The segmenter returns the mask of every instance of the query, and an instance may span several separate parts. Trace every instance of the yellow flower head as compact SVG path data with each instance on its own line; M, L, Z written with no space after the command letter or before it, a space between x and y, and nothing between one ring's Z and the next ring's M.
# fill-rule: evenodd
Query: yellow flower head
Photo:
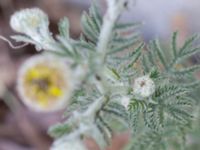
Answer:
M31 108L38 111L50 111L57 110L62 108L67 105L72 91L72 87L70 75L70 70L64 62L53 57L47 56L34 56L26 61L22 66L19 72L18 83L18 87L19 94L24 103Z

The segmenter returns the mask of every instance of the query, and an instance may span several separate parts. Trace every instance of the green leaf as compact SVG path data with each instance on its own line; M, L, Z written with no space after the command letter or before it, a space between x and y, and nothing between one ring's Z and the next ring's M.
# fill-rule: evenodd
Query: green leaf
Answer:
M119 23L115 25L114 30L116 32L128 32L132 31L136 29L142 25L141 23Z
M190 83L185 83L181 84L181 86L188 89L192 91L195 89L197 89L200 85L200 81L198 80L199 81L188 82Z
M161 48L158 40L154 40L152 44L153 47L155 51L156 51L159 58L164 67L167 68L167 64L164 56L163 51Z
M153 96L153 99L157 99L164 100L168 99L172 97L179 96L181 96L189 92L188 91L186 88L179 87L178 85L169 84L169 85L158 86L156 89L156 90Z
M139 45L138 48L135 49L132 55L133 55L133 56L130 61L127 65L126 69L133 67L133 66L137 61L140 57L141 55L141 50L143 49L144 45L144 43L143 43Z
M128 110L131 111L142 111L146 109L147 107L147 105L145 101L140 100L132 99L128 106Z
M192 44L200 37L198 36L200 35L196 34L192 36L186 40L184 44L180 49L180 53L184 53L191 49Z
M121 78L119 74L116 69L108 67L106 67L105 70L106 74L110 77L114 79L119 80Z
M140 125L140 120L139 122L141 115L140 116L141 112L137 111L132 111L130 112L129 113L129 125L133 133L138 131L138 129Z
M112 45L110 52L109 50L107 54L114 54L125 50L129 48L138 42L139 42L138 36L137 35L129 38L125 41L123 41L116 43L114 43L116 44L112 43L113 44L115 45Z
M145 110L144 117L145 125L149 127L151 129L155 131L158 131L159 130L162 125L163 127L163 123L162 121L164 117L160 114L164 114L159 112L161 111L156 110L159 108L156 107L154 108L147 108L149 109Z
M102 18L100 14L99 9L96 3L94 2L93 1L92 5L89 10L89 13L92 19L96 26L95 27L98 32L100 32L100 30L103 20L102 22Z
M83 32L89 40L93 41L95 43L97 42L99 33L98 34L98 29L97 29L95 24L89 15L85 12L84 12L81 19L81 23L83 31Z
M195 101L191 97L185 96L183 97L179 97L166 102L165 103L165 104L178 107L185 109L183 110L188 110L189 109L193 106Z
M155 79L159 77L160 75L159 71L155 68L153 68L150 72L150 73L149 77L153 79Z
M101 117L99 117L99 119L100 121L107 130L111 136L113 134L113 130L112 129L106 121Z
M158 65L155 57L156 56L154 51L152 50L148 50L148 52L146 54L148 58L148 63L155 67Z
M69 39L70 37L69 30L70 24L69 26L69 21L67 17L63 17L65 18L61 19L58 25L59 29L58 27L60 35L61 36L65 38L65 39Z
M193 48L189 51L182 53L179 59L180 61L180 58L187 58L197 53L198 52L200 52L200 47L197 47Z
M162 142L162 137L160 133L153 131L145 131L141 134L137 135L137 137L133 139L132 148L131 146L130 150L166 150L163 145Z
M169 105L171 106L167 105L169 106L166 106L166 109L169 111L167 111L170 116L181 123L185 124L189 124L187 123L189 122L192 117L193 119L193 116L184 110L180 109L181 108L176 107Z
M102 111L108 114L109 115L113 115L119 119L123 119L123 121L127 123L129 119L128 118L128 114L122 105L115 103L111 102L113 103L110 103L109 105L102 109Z
M194 66L186 68L179 70L177 70L171 71L171 73L178 77L178 78L190 75L196 71L198 71L200 69L200 65L194 65Z
M175 56L169 66L169 68L169 70L171 66L172 67L176 64L182 61L187 58L188 58L193 55L200 51L200 47L198 46L194 46L195 44L195 42L198 38L199 40L199 35L195 35L187 39L183 45L179 50L179 51L177 50L176 58ZM173 41L172 43L172 47L176 46L175 45L175 44ZM174 38L176 38L176 35L174 35L173 38L173 40L171 41L175 40Z
M145 73L148 73L149 72L151 67L149 66L150 64L148 61L147 55L144 54L142 57L142 66Z
M66 50L71 54L75 53L74 52L74 49L72 44L71 43L69 39L67 39L67 40L60 36L57 36L57 38L62 45L64 48L65 46L65 50Z
M63 124L59 123L55 125L54 125L49 128L48 133L51 137L56 138L58 138L70 132L71 130L72 132L72 126L71 128L68 124L64 123Z
M178 32L174 32L172 38L172 49L174 57L175 59L177 56L177 38Z
M112 135L112 131L108 130L111 128L109 127L108 129L107 123L104 122L102 118L102 121L101 119L97 119L96 123L98 130L99 128L100 133L102 136L107 145L109 145Z
M73 44L77 49L81 50L85 49L91 51L93 51L94 53L95 49L95 45L94 44L81 40L83 41L74 41Z
M104 111L102 112L109 113L111 115L115 115L113 116L120 118L118 119L122 119L126 122L128 119L129 118L125 115L128 115L124 112L125 113L118 111L120 110L118 110L114 108L106 108L101 110Z

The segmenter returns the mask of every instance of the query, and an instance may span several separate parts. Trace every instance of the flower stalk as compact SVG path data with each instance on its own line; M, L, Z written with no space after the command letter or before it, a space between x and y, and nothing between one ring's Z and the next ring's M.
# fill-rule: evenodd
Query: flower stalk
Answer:
M109 44L109 42L111 38L113 29L116 22L119 16L123 11L126 7L126 2L127 4L128 0L107 0L108 8L103 20L103 25L100 34L98 43L96 48L99 55L95 58L99 64L97 64L98 71L97 73L100 79L101 80L96 82L100 88L104 90L102 94L104 95L102 99L99 100L99 99L94 102L88 109L86 114L89 114L86 116L92 116L94 117L96 113L99 111L107 100L108 102L109 96L105 96L108 95L109 95L109 89L105 82L103 74L100 72L99 71L103 69L104 69L104 63L105 59Z
M100 63L99 61L99 65L103 64L107 52L110 39L111 39L113 28L118 18L123 11L126 7L126 5L128 2L128 0L107 0L108 7L107 12L104 17L103 22L103 24L99 38L99 41L97 45L97 52L99 52L100 56L99 58L98 56Z

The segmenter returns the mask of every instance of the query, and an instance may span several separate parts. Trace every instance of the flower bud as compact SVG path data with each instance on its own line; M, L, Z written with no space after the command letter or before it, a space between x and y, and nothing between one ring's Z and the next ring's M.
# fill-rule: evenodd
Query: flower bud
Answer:
M10 25L13 30L26 35L33 40L33 43L37 45L39 47L48 47L48 44L53 42L54 41L49 30L49 22L48 17L43 11L38 8L34 8L28 9L29 8L25 9L24 9L17 12L12 15L10 21Z
M155 91L155 84L153 80L148 76L147 75L145 76L140 77L136 79L135 79L133 87L134 93L135 94L145 98L146 97L148 97L152 95Z
M127 110L128 108L128 106L130 102L130 98L126 96L125 96L123 97L122 97L121 101L121 105L123 105Z

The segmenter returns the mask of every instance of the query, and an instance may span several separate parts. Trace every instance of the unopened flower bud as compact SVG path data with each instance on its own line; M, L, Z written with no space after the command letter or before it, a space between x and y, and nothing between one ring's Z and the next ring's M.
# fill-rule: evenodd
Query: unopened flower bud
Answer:
M146 97L148 97L152 95L155 91L155 84L153 80L148 76L147 75L145 76L140 77L136 79L135 79L133 87L134 94L138 95L145 98Z
M31 39L32 39L34 44L38 47L48 48L48 44L54 41L49 30L49 21L48 17L43 11L38 8L34 8L28 9L28 8L19 11L13 14L10 20L10 25L13 30L17 32L22 33L26 35Z

